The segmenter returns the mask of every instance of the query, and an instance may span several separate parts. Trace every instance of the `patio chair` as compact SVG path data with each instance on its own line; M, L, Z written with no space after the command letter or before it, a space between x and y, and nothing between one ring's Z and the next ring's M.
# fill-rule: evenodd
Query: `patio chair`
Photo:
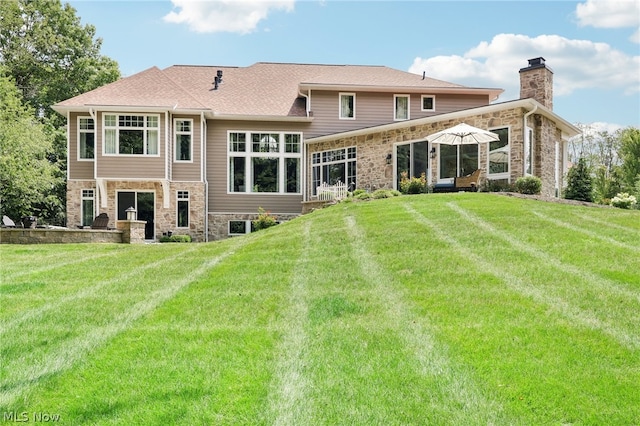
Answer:
M5 215L3 215L2 220L2 227L11 228L15 228L16 226L14 221L7 216Z
M94 220L91 226L91 229L96 229L100 230L101 229L105 230L108 229L108 225L109 219L108 215L105 213L100 213Z
M472 173L468 175L460 177L456 177L454 180L454 189L458 191L469 190L474 192L478 190L478 184L480 176L482 169L477 169Z

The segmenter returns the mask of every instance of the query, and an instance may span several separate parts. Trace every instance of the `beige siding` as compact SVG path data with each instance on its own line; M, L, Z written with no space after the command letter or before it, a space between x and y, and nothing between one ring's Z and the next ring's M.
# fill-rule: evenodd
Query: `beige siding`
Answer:
M96 142L97 178L145 179L162 179L166 178L166 158L165 139L166 137L165 126L166 119L165 114L160 114L159 157L141 155L131 156L117 155L103 156L103 113L98 111L97 115L96 132ZM128 114L137 115L143 113L129 113L125 110L117 114Z
M172 162L171 167L171 176L173 181L201 181L202 156L201 147L201 120L199 116L174 115L171 120L170 126L170 157ZM192 162L175 162L175 148L174 125L174 119L193 119L193 147Z
M303 132L303 139L306 135L303 129L308 125L297 123L226 121L208 120L207 125L207 178L209 185L209 211L220 213L228 212L239 213L254 213L261 207L275 214L282 213L301 213L301 207L302 195L258 194L229 194L227 190L228 157L227 152L227 131L280 131Z
M488 105L488 100L486 96L467 95L435 95L436 111L422 111L422 95L433 95L429 93L405 93L400 90L396 93L355 92L356 96L355 103L355 119L339 119L339 94L344 92L328 91L313 91L310 99L313 122L305 137L309 138L370 127L394 122L394 95L410 95L410 119L416 119L481 106Z
M71 113L67 124L69 133L68 160L68 174L70 179L92 179L94 176L94 161L86 160L78 161L78 116L89 117L89 114L84 114Z

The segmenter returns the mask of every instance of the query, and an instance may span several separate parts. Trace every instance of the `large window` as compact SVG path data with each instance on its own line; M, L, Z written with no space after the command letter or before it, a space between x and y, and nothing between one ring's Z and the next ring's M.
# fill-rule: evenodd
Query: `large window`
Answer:
M301 178L302 135L298 133L264 133L242 132L229 132L228 137L228 147L229 169L228 188L231 193L266 193L297 194L301 193Z
M468 175L478 169L479 164L478 160L479 144L450 145L439 144L439 179L451 179L460 176Z
M177 191L177 228L189 228L189 191Z
M103 146L104 154L109 155L149 155L154 156L159 154L159 116L155 115L126 115L104 114L104 142Z
M94 120L89 117L78 117L78 160L94 160L95 140L95 129Z
M340 93L339 98L339 119L355 119L355 93Z
M499 135L500 139L497 141L493 141L489 143L489 152L488 159L489 163L488 172L488 177L501 178L508 178L508 176L497 176L497 175L509 173L510 155L509 132L509 128L502 128L498 129L493 129L490 131Z
M82 226L91 226L93 223L95 211L95 194L93 189L86 189L82 190L82 194L81 215Z
M398 190L403 174L406 174L407 178L416 177L420 177L423 173L427 176L429 161L428 142L425 141L406 144L396 146L396 169L397 173L396 177Z
M193 120L189 119L176 119L174 123L174 131L175 135L174 139L175 147L175 161L185 161L189 162L192 161L193 137Z
M313 195L316 195L317 187L324 183L332 186L338 182L346 183L350 188L355 189L356 185L356 148L353 147L338 149L313 153L312 157L313 189Z
M398 121L403 120L408 120L410 117L409 105L410 95L394 95L394 119Z

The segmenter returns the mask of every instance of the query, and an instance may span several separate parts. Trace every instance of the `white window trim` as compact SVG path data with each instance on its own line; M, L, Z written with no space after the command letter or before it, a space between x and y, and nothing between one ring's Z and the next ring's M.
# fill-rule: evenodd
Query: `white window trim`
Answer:
M410 103L411 99L409 94L394 94L393 107L393 120L396 121L405 121L410 119ZM405 118L398 118L397 115L397 99L400 98L407 98L407 117Z
M91 162L95 161L96 153L96 146L97 142L96 137L96 124L94 119L90 116L78 116L77 119L77 161L86 162ZM80 153L81 155L81 149L80 145L81 141L81 133L94 133L94 158L81 158ZM80 125L81 119L89 119L94 121L94 129L90 131L89 130L81 129Z
M339 119L342 120L355 120L356 118L356 93L354 93L340 92L338 98L338 105ZM342 97L345 96L352 96L353 98L353 117L346 117L342 115Z
M162 144L161 141L161 118L159 114L120 113L110 113L102 113L102 155L108 157L132 157L136 158L145 157L160 157ZM158 154L148 154L145 152L142 154L123 154L119 153L119 129L124 129L143 130L143 151L147 150L147 130L157 130L158 134ZM120 127L118 123L119 121L119 116L144 116L144 127ZM112 129L116 129L116 142L115 153L106 153L106 131ZM111 116L116 115L116 126L105 126L106 116ZM147 117L157 117L158 121L158 127L148 127L147 122Z
M173 134L174 154L174 162L179 163L193 163L194 133L194 120L186 118L174 118L173 125L174 130ZM178 149L177 136L179 135L190 135L191 137L189 160L180 160L178 157ZM189 121L191 130L188 132L182 131L178 131L177 121Z
M525 129L524 153L523 170L523 176L532 176L534 168L535 146L534 129L528 126ZM528 171L529 167L530 165L530 171Z
M189 229L191 220L190 210L191 206L190 199L190 192L187 190L176 190L176 229ZM187 226L179 226L178 221L179 223L179 202L184 202L185 200L187 203ZM186 192L186 197L182 197L179 195L184 195Z
M92 217L94 217L95 219L96 213L96 205L97 207L96 198L96 190L93 188L84 188L86 189L81 189L81 201L80 205L81 209L80 216L81 220L81 224L82 224L82 220L84 217L84 200L92 200L93 202L93 206ZM84 191L91 191L92 195L92 196L88 197L90 196L85 197L84 193L86 192Z
M357 186L357 146L347 146L349 147L337 148L310 153L311 165L311 185L312 183L311 195L316 196L317 185L314 182L314 168L319 166L321 174L324 166L335 164L346 163L352 162L356 164L356 175L353 182L343 182L348 186L352 184L352 183ZM344 150L345 158L338 160L324 162L322 159L324 153L339 150ZM320 161L316 163L313 162L314 153L320 156ZM354 158L349 158L348 155L350 149L354 149ZM320 184L326 183L325 177L323 175L319 183Z
M251 229L252 221L250 220L230 220L229 219L227 228L228 234L228 236L232 237L233 236L240 236L248 234L252 232ZM232 233L231 230L231 222L245 222L245 233Z
M304 167L302 154L304 143L303 133L290 131L230 130L227 133L226 143L227 147L226 168L226 186L227 194L232 195L247 195L251 194L265 196L298 195L302 195L304 188ZM278 158L278 192L254 192L251 183L253 180L251 162L251 158ZM230 157L241 157L245 159L245 192L235 192L230 190ZM252 152L252 143L251 134L279 134L279 143L278 152ZM300 164L300 183L298 192L286 192L286 163L284 160L288 158L294 158L299 160ZM230 144L230 135L234 133L245 133L245 152L231 151ZM285 135L298 135L300 139L300 152L294 153L286 152Z
M421 111L426 112L432 112L436 111L436 96L434 95L422 95L421 98ZM432 105L433 105L432 109L425 109L424 106L424 99L427 98L431 98L432 100Z

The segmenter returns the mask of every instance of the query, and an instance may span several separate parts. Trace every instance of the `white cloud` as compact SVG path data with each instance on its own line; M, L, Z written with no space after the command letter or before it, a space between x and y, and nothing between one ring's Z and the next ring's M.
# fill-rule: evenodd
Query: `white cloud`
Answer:
M175 10L167 14L164 18L166 22L182 24L187 24L191 30L199 33L228 32L245 34L255 31L259 22L267 18L270 11L275 10L293 11L295 0L219 0L209 1L187 0L172 0Z
M581 3L577 5L575 13L578 20L578 25L583 26L591 26L597 28L625 28L629 27L637 29L629 39L635 43L640 43L640 12L640 1L636 0L617 0L613 1L593 0L587 0L586 3Z
M640 93L640 56L630 56L613 48L605 43L597 43L586 40L574 40L555 35L541 35L533 38L525 35L507 34L498 34L489 42L482 42L468 51L462 56L439 56L428 58L416 57L409 71L420 74L425 70L429 77L477 87L481 86L502 88L506 91L501 97L502 101L519 98L519 81L518 70L527 66L527 59L543 56L548 66L554 71L554 96L563 96L582 89L618 89L628 95Z

